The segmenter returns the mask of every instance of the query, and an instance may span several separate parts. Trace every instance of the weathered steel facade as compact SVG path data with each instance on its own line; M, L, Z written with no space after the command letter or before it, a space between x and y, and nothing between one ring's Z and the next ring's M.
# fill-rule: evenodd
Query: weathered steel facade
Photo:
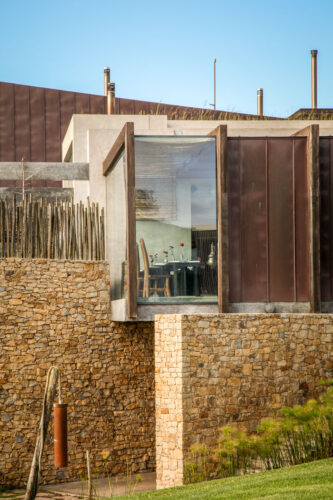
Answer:
M4 83L0 83L0 161L21 161L22 157L26 161L47 161L54 162L61 161L61 143L71 118L74 113L105 114L105 96L99 96L27 86Z
M307 138L289 137L227 137L229 260L230 302L308 302L310 269L309 240L311 236L309 226L310 195L307 173ZM106 114L106 97L102 96L25 86L0 82L0 162L29 161L52 162L61 161L61 144L72 114ZM319 141L320 185L320 267L321 300L325 302L333 301L333 141L333 137L321 137ZM116 98L115 114L167 114L169 118L200 118L200 113L209 111L205 110ZM61 182L53 180L36 180L32 178L26 181L26 187L61 187ZM21 180L4 180L0 181L0 187L21 187ZM221 112L210 111L209 118L221 119ZM238 115L243 119L249 115Z
M284 138L228 138L228 186L229 208L229 266L230 302L300 302L309 300L308 208L306 161L306 137L286 137Z
M22 157L27 161L61 161L61 144L71 118L72 114L106 114L106 96L87 94L0 82L0 161L21 161ZM169 118L182 119L198 119L203 117L211 119L227 119L233 116L244 119L257 116L238 113L232 113L156 103L129 99L116 98L115 114L166 114Z
M321 258L321 297L322 301L333 301L333 137L321 137L319 141L320 181L320 189L321 193L320 200L320 236Z

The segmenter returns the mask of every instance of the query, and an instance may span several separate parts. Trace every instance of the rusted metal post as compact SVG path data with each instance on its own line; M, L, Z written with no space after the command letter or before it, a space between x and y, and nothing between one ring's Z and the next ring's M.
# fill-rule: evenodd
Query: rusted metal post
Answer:
M54 404L54 463L55 467L66 467L68 462L67 449L67 404L56 403L58 404Z
M317 58L318 50L311 50L312 62L312 107L313 109L317 109Z
M108 115L116 113L115 112L115 83L112 82L108 84L107 97L107 113Z

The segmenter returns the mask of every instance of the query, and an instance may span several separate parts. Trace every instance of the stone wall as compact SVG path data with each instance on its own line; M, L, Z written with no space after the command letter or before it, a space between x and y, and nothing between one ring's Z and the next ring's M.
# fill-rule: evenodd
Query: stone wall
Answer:
M332 352L333 314L225 314L217 315L162 315L156 317L155 328L156 441L156 457L157 487L161 488L183 484L184 456L192 444L199 442L210 444L216 443L219 427L234 422L251 430L255 429L261 418L274 414L284 405L303 404L307 398L319 396L319 379L332 377Z
M112 323L110 317L109 283L108 263L102 262L62 261L3 259L0 265L0 485L16 485L25 483L29 472L40 416L47 371L51 365L56 365L61 369L63 401L68 403L69 465L66 469L55 469L53 465L53 436L51 428L44 453L42 465L42 483L78 478L85 475L85 449L90 450L93 472L98 467L101 473L107 468L110 473L125 472L127 462L132 471L153 470L155 463L155 448L153 323ZM102 451L110 456L103 461Z

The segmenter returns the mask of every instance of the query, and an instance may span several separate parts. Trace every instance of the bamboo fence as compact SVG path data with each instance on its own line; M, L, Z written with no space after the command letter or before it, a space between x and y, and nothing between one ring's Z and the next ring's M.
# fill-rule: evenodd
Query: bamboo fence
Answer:
M24 201L17 201L15 196L10 200L4 199L0 201L0 258L14 257L29 258L63 259L78 260L105 260L105 228L104 209L99 210L98 202L90 204L88 197L86 206L81 202L77 204L60 201L50 202L43 199L35 201L26 195Z

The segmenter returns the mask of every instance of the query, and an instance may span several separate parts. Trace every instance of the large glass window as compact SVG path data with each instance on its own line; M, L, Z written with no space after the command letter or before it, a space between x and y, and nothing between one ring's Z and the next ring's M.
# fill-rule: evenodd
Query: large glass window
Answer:
M107 199L106 210L109 223L107 234L107 255L110 265L111 287L111 300L117 300L125 297L127 256L126 237L126 187L124 153L121 154L111 170L106 177L106 187Z
M138 302L215 302L217 294L217 235L216 212L216 148L215 137L141 137L135 137L136 229L138 269Z

